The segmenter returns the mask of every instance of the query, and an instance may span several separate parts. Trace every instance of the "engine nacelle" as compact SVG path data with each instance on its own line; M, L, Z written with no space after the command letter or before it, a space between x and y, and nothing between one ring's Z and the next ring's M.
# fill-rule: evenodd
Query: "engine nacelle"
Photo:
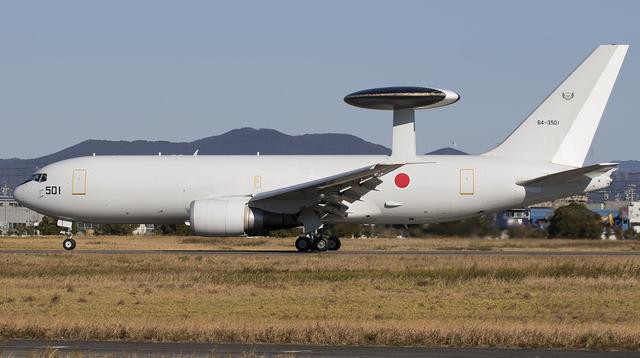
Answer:
M255 208L249 207L246 199L206 199L193 201L190 207L190 224L195 234L205 236L240 236L245 234L254 235L260 235L265 234L270 230L289 228L301 225L293 215L268 212Z

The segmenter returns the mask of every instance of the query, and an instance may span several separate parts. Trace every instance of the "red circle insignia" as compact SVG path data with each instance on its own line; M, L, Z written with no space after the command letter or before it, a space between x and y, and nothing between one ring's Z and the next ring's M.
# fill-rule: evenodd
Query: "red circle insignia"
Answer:
M410 183L410 176L405 173L399 173L395 176L394 180L395 184L398 188L406 188Z

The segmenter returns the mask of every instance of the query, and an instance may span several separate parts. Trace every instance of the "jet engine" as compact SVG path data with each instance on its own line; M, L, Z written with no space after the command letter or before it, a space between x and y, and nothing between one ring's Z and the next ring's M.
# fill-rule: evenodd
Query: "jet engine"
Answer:
M246 234L251 235L263 235L272 230L282 229L294 227L302 225L296 219L294 215L269 212L249 206L245 197L241 199L206 199L193 201L190 206L190 223L195 234L205 236L238 236Z

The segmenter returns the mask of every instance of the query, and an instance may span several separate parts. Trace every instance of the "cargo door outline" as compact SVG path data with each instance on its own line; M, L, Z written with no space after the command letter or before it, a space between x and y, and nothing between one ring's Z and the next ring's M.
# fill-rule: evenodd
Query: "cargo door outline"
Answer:
M474 195L475 191L475 174L474 169L460 169L459 174L459 195Z
M86 195L86 179L87 173L85 169L74 169L72 179L72 195Z

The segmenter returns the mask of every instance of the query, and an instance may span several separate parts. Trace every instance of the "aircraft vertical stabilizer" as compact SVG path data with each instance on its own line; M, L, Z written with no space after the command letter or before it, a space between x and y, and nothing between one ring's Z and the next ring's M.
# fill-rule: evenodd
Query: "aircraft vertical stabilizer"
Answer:
M625 45L601 45L594 50L519 126L505 141L484 155L498 156L545 162L576 167L582 166L585 159L629 46Z

